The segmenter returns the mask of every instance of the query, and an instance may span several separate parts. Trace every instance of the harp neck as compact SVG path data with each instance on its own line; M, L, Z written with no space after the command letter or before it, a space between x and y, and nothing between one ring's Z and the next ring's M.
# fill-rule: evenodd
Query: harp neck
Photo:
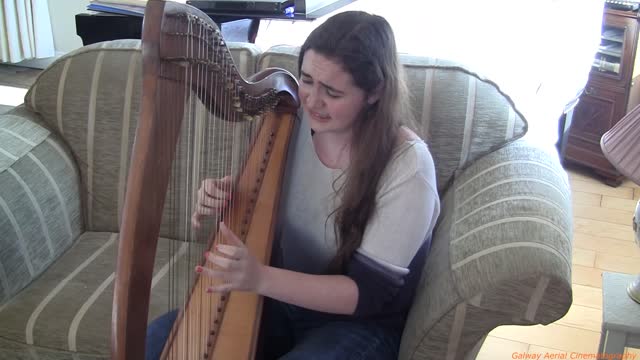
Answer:
M279 112L288 112L298 108L297 82L292 74L283 69L267 69L264 76L254 77L253 81L245 80L238 70L218 27L206 14L195 8L172 2L154 0L147 5L147 12L163 12L162 20L151 23L143 28L143 54L152 58L150 63L162 63L159 76L184 83L184 69L195 64L201 65L206 81L194 83L192 87L195 93L211 93L222 94L233 102L233 111L243 115L254 116L263 112L265 108ZM221 109L209 109L221 115ZM209 86L209 89L201 89L202 86Z

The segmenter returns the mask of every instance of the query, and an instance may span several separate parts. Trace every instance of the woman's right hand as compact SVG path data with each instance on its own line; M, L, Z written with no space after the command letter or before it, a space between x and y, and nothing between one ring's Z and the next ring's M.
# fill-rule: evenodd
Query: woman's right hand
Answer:
M192 225L198 229L201 225L200 220L206 216L211 216L220 213L228 204L231 199L232 192L231 191L232 180L231 176L226 176L220 179L207 179L203 180L198 191L198 198L195 210L192 216Z

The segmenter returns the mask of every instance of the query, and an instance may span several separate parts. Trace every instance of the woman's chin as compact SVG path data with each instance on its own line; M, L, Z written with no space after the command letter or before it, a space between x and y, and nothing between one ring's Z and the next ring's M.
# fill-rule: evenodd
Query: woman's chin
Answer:
M316 119L312 117L310 117L309 122L310 128L312 129L316 132L326 131L330 126L328 119L324 121Z

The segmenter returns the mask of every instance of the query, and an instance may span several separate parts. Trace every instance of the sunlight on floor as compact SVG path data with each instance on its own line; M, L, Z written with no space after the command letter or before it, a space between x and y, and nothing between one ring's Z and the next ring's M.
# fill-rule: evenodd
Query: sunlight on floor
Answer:
M28 90L28 89L10 86L0 85L0 105L14 106L20 105L24 101L24 97Z

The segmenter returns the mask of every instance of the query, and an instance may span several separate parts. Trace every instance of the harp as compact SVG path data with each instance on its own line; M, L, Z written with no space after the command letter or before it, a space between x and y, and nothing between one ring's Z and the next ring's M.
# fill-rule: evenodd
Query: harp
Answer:
M172 276L185 273L188 279L170 281L170 289L183 288L186 295L169 299L169 308L178 308L179 313L161 357L168 359L249 359L254 356L262 303L259 296L249 293L207 294L205 288L212 285L211 280L193 273L193 266L205 264L204 251L223 241L218 232L216 219L197 232L190 224L199 185L204 178L232 175L233 202L219 216L245 243L254 256L265 263L269 261L274 222L288 144L298 104L296 79L285 70L269 68L246 80L240 74L217 26L204 13L187 5L167 1L149 0L146 8L142 35L143 81L141 111L132 152L121 228L113 303L111 348L113 359L143 359L155 257L160 237L170 237L176 253L172 259L185 255L184 246L193 246L184 271L174 270Z

